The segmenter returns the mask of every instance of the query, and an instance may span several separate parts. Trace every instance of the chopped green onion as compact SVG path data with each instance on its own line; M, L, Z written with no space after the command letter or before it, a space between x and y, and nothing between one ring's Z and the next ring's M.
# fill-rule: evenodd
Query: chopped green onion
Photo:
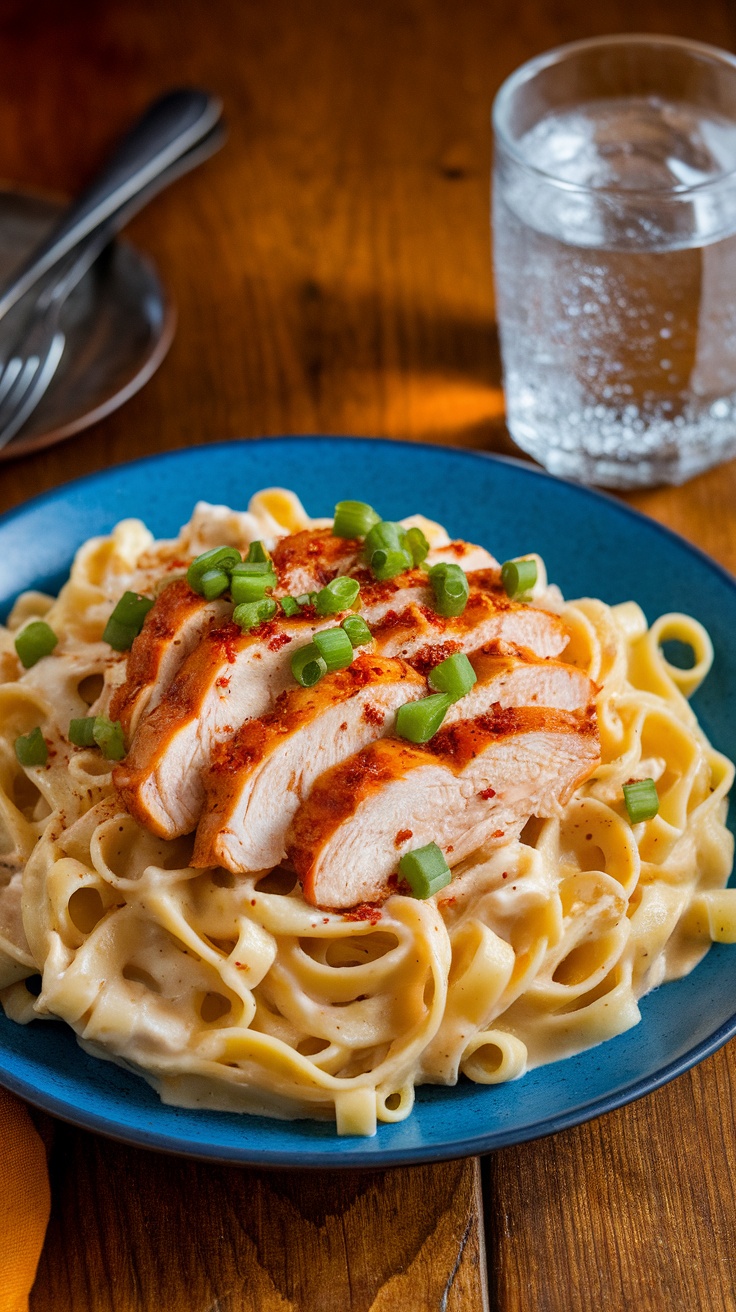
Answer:
M396 731L399 736L418 744L426 742L438 731L453 700L448 693L432 695L412 702L408 702L399 707L396 717Z
M241 555L236 549L228 546L223 546L208 550L194 559L189 566L186 576L188 584L193 590L201 595L205 595L202 585L203 576L214 569L225 574L229 579L229 574L233 567L241 562Z
M458 564L441 562L429 569L429 576L435 599L435 609L442 617L456 617L462 614L467 603L469 592L467 576Z
M15 639L15 648L22 665L27 669L35 665L38 660L47 655L54 649L58 642L57 636L48 624L43 621L32 621L19 632Z
M406 530L400 524L388 521L380 521L370 530L365 540L365 556L375 577L381 581L390 579L410 568L414 562L408 546L408 536Z
M103 632L102 639L118 651L128 650L141 630L146 616L154 603L152 599L127 590L114 607Z
M261 540L255 540L249 544L247 559L247 563L270 563L270 557Z
M280 605L282 610L287 617L292 617L298 614L301 608L296 598L290 596L286 596L279 599Z
M108 760L120 760L125 754L125 747L122 727L120 721L112 722L103 716L96 716L93 721L93 735L95 743L100 749L104 758Z
M372 555L370 561L370 567L377 580L382 581L389 580L411 568L412 558L406 551L382 548L378 548Z
M373 636L368 626L361 616L356 615L347 617L342 622L342 627L347 634L353 647L362 646L372 641Z
M503 564L501 572L502 583L509 598L516 599L523 596L533 588L537 580L538 571L536 561L532 559L523 559L516 561L508 561Z
M126 651L131 648L137 634L137 630L132 625L122 624L111 617L107 622L103 634L104 639L115 651Z
M264 597L267 590L274 587L277 581L276 574L270 561L258 562L247 561L235 566L230 575L230 588L233 601L237 604L259 600Z
M96 746L101 749L103 756L109 760L120 760L125 754L123 731L119 721L113 722L103 716L74 718L69 722L68 739L75 747L88 748Z
M415 566L421 564L426 557L429 551L429 543L422 530L415 526L407 529L407 544Z
M234 622L240 626L242 630L246 631L272 619L276 613L277 607L276 601L271 598L263 598L249 602L245 602L235 607L232 618Z
M331 614L348 609L356 602L360 589L360 585L357 580L345 576L341 576L334 579L318 592L314 598L314 604L318 614L323 615Z
M332 628L313 634L313 642L324 662L328 672L344 668L351 664L353 657L353 647L349 637L342 627Z
M364 547L366 557L370 559L371 554L378 548L406 548L407 532L399 522L385 521L380 521L371 528L366 537Z
M220 597L230 587L230 576L228 572L219 568L206 571L201 577L198 591L209 601Z
M659 800L655 783L651 777L623 785L623 791L624 799L629 818L632 824L653 818L657 815L659 808Z
M465 696L477 681L477 676L467 656L463 653L454 653L431 670L429 677L429 683L437 692L448 693L454 702Z
M40 727L36 726L28 735L17 737L15 741L15 750L18 761L23 767L40 766L45 765L48 757L48 748Z
M86 748L95 746L94 731L95 717L88 717L74 718L70 721L68 732L69 741L75 746L81 748Z
M311 642L293 653L291 660L291 670L298 683L304 687L310 687L317 683L322 676L327 673L327 665L315 643Z
M380 517L369 504L358 501L345 500L338 503L335 508L333 527L332 531L333 535L342 538L355 538L364 537L376 523L380 522Z
M296 601L300 608L312 604L313 594L305 593L296 597Z
M140 632L147 614L154 604L153 599L132 591L126 591L119 600L112 612L111 617L123 624L137 627Z
M408 882L414 896L425 901L451 882L451 873L441 849L433 842L423 847L405 853L399 860L399 874Z

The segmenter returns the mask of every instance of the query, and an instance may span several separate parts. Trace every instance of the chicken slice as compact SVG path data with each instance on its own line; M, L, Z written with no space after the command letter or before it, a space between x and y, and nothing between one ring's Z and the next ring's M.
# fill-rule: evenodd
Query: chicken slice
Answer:
M114 693L110 707L110 718L120 721L127 738L132 736L143 713L154 709L164 695L184 661L195 648L206 630L225 619L232 610L231 603L219 600L208 602L192 590L184 579L178 579L166 586L147 615L141 632L135 639L127 659L125 682Z
M197 833L193 864L202 868L220 865L237 872L266 869L278 864L285 856L285 834L300 802L323 772L394 728L396 708L405 702L427 695L426 681L403 661L360 655L345 669L326 676L313 688L294 687L280 695L272 712L244 724L230 741L218 747L205 777L206 800Z
M497 641L471 653L469 658L477 677L477 682L467 694L451 706L442 727L457 720L469 720L489 712L495 704L502 708L536 706L571 711L585 711L593 701L598 689L581 669L551 658L539 659L530 651Z
M371 626L377 649L383 655L400 656L424 672L453 652L462 651L469 653L489 643L500 640L529 650L539 657L558 657L567 645L568 635L561 617L536 606L510 601L503 592L471 590L463 615L446 619L436 614L429 605L412 603L402 610L391 607Z
M113 770L113 780L129 812L144 826L161 837L173 838L194 830L205 798L201 774L218 742L229 739L244 721L269 711L279 694L294 683L289 661L294 648L309 642L314 632L334 625L342 615L320 618L313 615L269 622L245 633L232 620L206 632L182 666L164 697L151 713L141 719L126 758Z
M395 738L382 739L323 774L297 812L287 839L287 854L301 880L306 900L314 906L344 908L386 897L401 853L434 842L440 846L452 866L484 842L506 842L517 836L530 816L552 816L599 763L599 742L594 714L577 715L566 711L529 707L503 710L442 728L425 747L416 747Z
M348 573L359 559L363 544L358 539L345 539L333 536L330 527L303 530L283 538L275 545L272 558L278 577L278 593L296 596L319 589L339 574Z
M322 773L383 735L393 733L397 707L430 692L423 678L402 660L362 655L347 669L326 677L312 689L294 688L280 695L273 710L259 720L247 721L229 742L219 745L205 777L206 801L199 824L193 864L203 868L220 865L237 872L259 870L278 864L285 856L285 834L299 805ZM540 660L530 653L497 644L472 655L478 681L472 691L450 708L445 723L489 712L493 706L523 705L530 702L571 710L583 710L593 698L594 686L580 670L555 661Z

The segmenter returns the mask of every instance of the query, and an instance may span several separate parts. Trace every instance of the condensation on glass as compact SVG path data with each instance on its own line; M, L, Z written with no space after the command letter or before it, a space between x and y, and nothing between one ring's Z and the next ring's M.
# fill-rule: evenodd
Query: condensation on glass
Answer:
M509 429L517 444L557 475L617 488L680 482L736 454L736 59L716 49L671 38L638 36L579 42L546 54L518 69L501 88L494 105L495 153L493 196L494 266Z

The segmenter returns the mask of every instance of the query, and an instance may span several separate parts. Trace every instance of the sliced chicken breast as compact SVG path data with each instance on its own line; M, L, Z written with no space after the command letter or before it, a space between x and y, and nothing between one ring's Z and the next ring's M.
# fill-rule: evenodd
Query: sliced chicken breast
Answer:
M305 645L316 631L334 625L341 615L322 618L303 616L271 622L245 633L231 621L208 631L184 663L166 694L155 709L140 721L127 757L113 770L113 780L131 814L148 829L162 837L173 838L194 830L205 798L202 773L218 743L231 737L244 720L264 714L272 707L279 694L294 683L289 665L294 643Z
M539 659L530 651L499 642L489 644L477 651L471 653L469 658L477 677L477 682L469 693L451 706L443 723L443 727L458 720L469 720L490 712L495 705L503 708L533 706L572 711L585 711L595 698L597 688L584 672L578 668L550 658Z
M430 549L426 559L426 565L430 567L440 562L457 563L466 573L483 570L492 572L500 579L501 565L492 554L484 548L462 540L455 540L446 544Z
M402 611L390 607L371 627L378 651L385 655L399 656L423 671L432 668L448 655L458 651L471 652L492 642L500 640L529 650L539 657L558 657L567 645L568 636L563 622L559 616L535 606L514 602L496 592L472 590L462 616L446 619L436 614L429 605L410 604Z
M393 733L398 706L429 693L425 680L401 660L362 655L347 669L326 677L312 689L294 688L280 695L272 712L242 726L233 739L217 748L205 778L206 800L197 833L193 864L198 867L221 865L236 872L260 870L278 864L286 854L286 832L299 806L321 774L381 736ZM479 680L469 694L451 707L444 723L488 713L495 706L523 705L529 702L572 710L584 710L592 699L595 687L581 671L556 661L541 660L528 652L496 644L471 657Z
M599 742L594 714L578 715L565 711L526 707L504 710L444 727L425 747L415 747L395 738L384 738L322 775L296 814L287 841L287 854L301 880L306 901L319 907L345 908L385 898L402 852L437 842L451 867L483 843L508 841L517 836L530 816L552 816L599 763Z
M362 549L362 542L356 539L345 539L333 536L331 527L299 531L284 538L276 544L272 558L278 577L278 593L296 596L319 589L338 575L348 573L359 560Z
M164 588L147 615L141 632L135 639L127 659L125 682L116 690L110 705L110 718L120 721L127 739L133 735L142 714L158 704L185 660L195 648L206 630L225 619L232 610L232 604L221 600L209 602L191 590L185 579L177 579Z
M295 687L281 694L272 712L244 724L230 741L218 747L205 777L206 800L197 833L193 864L202 868L220 865L237 872L261 870L278 864L285 856L285 835L302 798L307 795L317 778L326 770L393 729L397 706L427 694L426 681L403 661L361 655L346 669L327 675L314 688Z

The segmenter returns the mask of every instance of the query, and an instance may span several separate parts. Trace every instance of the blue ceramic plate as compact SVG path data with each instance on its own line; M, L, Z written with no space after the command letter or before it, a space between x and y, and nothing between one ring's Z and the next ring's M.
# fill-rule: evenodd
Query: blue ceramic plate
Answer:
M732 756L736 750L736 582L681 539L611 499L553 479L527 465L459 450L365 440L285 438L210 446L167 454L88 477L35 500L0 521L0 611L5 612L19 590L33 586L54 591L64 582L75 548L88 536L108 532L121 517L140 516L158 536L174 536L199 498L244 507L253 491L276 483L295 489L312 515L330 514L336 501L347 496L367 499L391 519L419 510L446 525L451 534L483 543L500 559L537 549L566 596L593 594L612 604L635 597L651 620L668 610L686 610L708 626L715 646L715 666L695 702L702 725L717 747ZM81 1052L71 1028L46 1022L24 1027L0 1020L0 1082L37 1105L72 1122L136 1144L218 1160L303 1167L381 1166L463 1156L537 1137L583 1121L647 1093L715 1051L736 1032L735 949L716 945L691 976L657 990L643 1001L640 1026L578 1057L542 1068L509 1085L419 1089L415 1112L404 1123L380 1126L375 1139L338 1139L331 1124L303 1121L290 1122L165 1107L144 1081Z

